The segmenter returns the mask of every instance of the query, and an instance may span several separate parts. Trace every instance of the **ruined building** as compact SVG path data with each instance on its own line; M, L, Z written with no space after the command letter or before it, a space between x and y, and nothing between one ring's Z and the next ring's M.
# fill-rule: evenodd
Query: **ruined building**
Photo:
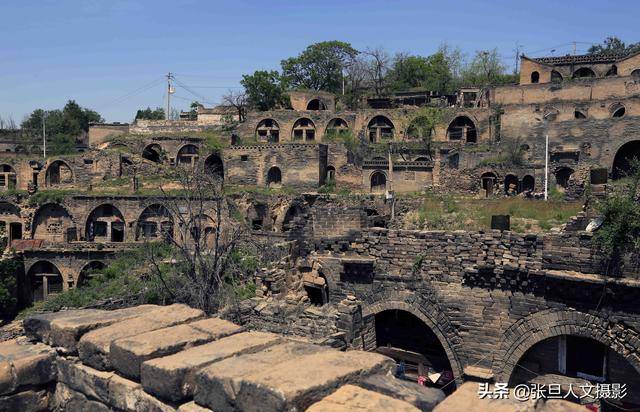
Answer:
M523 194L534 197L544 191L546 143L548 137L549 187L571 198L580 198L588 185L596 194L605 193L607 183L625 176L631 157L640 156L640 55L571 56L523 59L519 84L482 89L462 89L457 96L399 95L357 111L343 110L333 95L302 90L290 94L291 109L247 113L245 121L226 124L224 110L198 110L196 119L91 125L88 152L76 155L42 159L2 140L0 185L7 193L0 203L0 224L5 230L8 244L25 263L20 282L23 301L38 300L81 284L87 270L105 265L115 252L176 230L175 218L136 184L176 167L201 168L222 178L226 187L233 188L240 213L257 238L289 243L292 252L284 265L257 273L258 296L243 303L242 321L254 328L327 340L339 346L380 352L405 361L410 372L422 375L429 368L440 371L453 388L463 380L521 383L554 377L563 382L587 380L628 384L627 405L640 405L640 316L637 305L640 292L639 269L629 264L618 279L606 277L584 219L565 226L562 231L540 234L522 234L509 231L424 232L388 229L391 193L433 191L470 194L479 198ZM104 182L119 179L132 186L128 194L96 190ZM318 195L319 188L331 186L363 196ZM241 194L243 189L283 189L275 194ZM397 210L412 208L411 198L396 201ZM216 132L222 139L214 146L203 132ZM425 134L422 126L435 120L434 132Z

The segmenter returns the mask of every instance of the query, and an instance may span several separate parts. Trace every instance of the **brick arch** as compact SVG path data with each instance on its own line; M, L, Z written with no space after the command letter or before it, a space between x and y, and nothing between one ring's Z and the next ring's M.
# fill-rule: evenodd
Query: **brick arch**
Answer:
M509 382L518 361L523 357L526 352L536 344L546 339L563 335L571 335L594 339L617 352L625 359L640 373L640 346L635 347L630 352L627 346L639 341L640 333L620 323L613 323L600 317L573 310L562 310L550 309L532 314L519 320L509 327L503 335L504 339L497 354L500 358L493 368L498 382Z
M401 297L397 296L377 301L378 302L368 305L362 307L362 318L365 319L387 310L400 310L405 311L415 316L419 319L430 329L431 329L444 349L452 369L454 376L454 381L462 376L462 364L455 349L459 344L458 339L451 336L454 332L454 328L442 311L438 311L437 307L433 305L421 305L416 302L409 302ZM427 307L432 308L431 313L424 309Z
M45 208L50 207L61 210L66 213L72 223L78 230L82 229L83 224L78 221L75 216L71 212L69 208L64 205L60 203L52 202L47 202L40 205L35 211L32 216L31 221L29 225L31 233L31 238L34 239L35 237L36 228L38 224L38 220L45 212Z

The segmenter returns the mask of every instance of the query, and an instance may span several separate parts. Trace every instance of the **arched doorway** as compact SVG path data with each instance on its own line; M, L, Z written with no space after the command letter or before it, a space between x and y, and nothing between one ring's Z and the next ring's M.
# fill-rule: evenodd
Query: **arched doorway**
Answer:
M618 69L616 65L615 64L611 66L611 67L607 72L605 76L608 77L612 76L616 76L618 73Z
M504 185L504 190L505 194L510 195L515 195L519 193L519 180L517 176L510 174L505 176Z
M575 79L593 78L597 76L596 75L595 73L592 69L585 67L583 67L578 69L573 73L572 78Z
M150 144L145 147L142 154L143 158L156 163L162 163L162 154L163 152L161 146L157 144Z
M367 130L368 128L369 142L374 143L379 142L384 139L393 139L394 133L394 126L392 122L386 117L381 115L377 115L368 123Z
M329 165L327 168L327 179L326 177L327 183L334 182L335 182L336 176L336 170L334 166Z
M493 193L496 185L497 180L497 176L492 172L486 172L481 175L481 185L486 197L490 197Z
M213 218L205 214L201 214L193 217L189 222L188 227L190 238L189 240L201 250L210 249L214 248L216 233L216 223Z
M529 175L525 175L522 180L521 185L521 191L524 192L533 192L535 189L535 180L533 176Z
M27 274L27 279L29 279L31 285L32 301L34 302L46 300L52 296L61 293L63 290L63 278L60 271L52 262L42 260L44 261L39 261L32 265Z
M587 336L564 334L543 339L531 346L517 361L509 379L509 386L534 382L538 376L552 375L554 384L566 384L577 381L588 382L592 384L609 382L616 383L625 383L627 387L627 396L623 399L625 407L640 406L640 373L625 359L608 345L600 341Z
M370 180L370 187L372 192L384 192L386 189L386 175L380 171L376 171L371 175Z
M307 110L327 110L327 108L325 104L321 100L316 98L309 101L307 105Z
M275 143L279 142L279 124L275 120L271 119L262 119L258 124L256 131L256 138L260 141L266 141L270 143Z
M613 179L619 179L629 175L632 170L632 159L636 159L640 160L640 140L634 140L626 143L619 148L614 158L611 174Z
M3 191L12 190L16 188L17 181L16 176L15 169L11 166L3 163L0 167L0 190Z
M426 376L428 386L441 387L447 384L447 390L453 390L453 386L448 384L454 378L452 368L446 352L437 336L422 320L410 312L392 309L379 312L374 316L376 344L376 352L383 354L392 358L399 364L404 365L404 374L406 378L416 381L419 376Z
M104 204L97 207L92 211L87 220L85 237L88 241L105 242L123 242L125 238L125 221L121 212L114 206L110 204Z
M48 240L55 242L62 242L77 241L77 236L76 227L70 214L62 205L55 203L49 203L41 206L34 215L33 221L32 238Z
M147 240L159 240L157 239L168 240L174 237L174 222L173 217L167 208L160 204L154 204L145 208L138 219L136 227L136 240L146 239Z
M47 187L53 187L61 185L66 185L73 184L73 172L70 166L65 162L61 160L56 160L50 164L47 168L45 175L45 179Z
M191 144L187 144L182 147L178 152L176 160L177 164L187 166L194 167L199 157L199 150L197 146Z
M272 186L277 186L281 185L282 179L282 175L281 171L278 167L274 166L269 169L269 170L267 174L267 186L271 187Z
M562 74L555 70L552 70L551 75L551 82L554 83L560 83L563 81L563 77Z
M219 155L214 153L208 156L205 160L204 168L205 166L205 172L206 172L214 176L220 180L224 180L224 168L222 160Z
M80 272L78 279L76 283L76 288L79 288L87 286L92 278L95 276L96 272L102 270L107 266L103 262L99 261L91 261L84 266Z
M535 71L534 70L531 74L531 83L536 84L534 83L539 83L539 80L540 76L539 72Z
M477 142L477 131L476 127L474 123L469 117L465 116L459 116L452 121L449 125L447 131L447 136L448 140L457 141L464 141L469 143L473 143Z
M556 187L559 189L564 190L568 187L569 183L569 179L574 172L574 170L568 167L559 167L555 172Z
M297 120L294 124L292 131L292 140L303 141L310 141L315 140L315 125L310 119L306 118L302 118Z
M282 231L285 232L290 231L293 227L296 221L304 214L304 210L301 205L297 204L292 204L289 208L285 214L282 225Z

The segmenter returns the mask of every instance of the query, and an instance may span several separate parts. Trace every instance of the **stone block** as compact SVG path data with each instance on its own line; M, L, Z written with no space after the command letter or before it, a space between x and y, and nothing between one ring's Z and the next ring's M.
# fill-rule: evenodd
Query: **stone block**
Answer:
M423 386L413 382L398 379L389 374L387 375L374 375L364 380L358 385L366 389L381 393L396 399L402 400L411 404L422 411L430 411L446 397L442 390Z
M114 323L143 315L153 309L160 308L155 305L141 305L138 306L110 311L95 311L91 310L86 313L81 313L76 316L66 316L59 318L53 318L50 322L50 334L48 342L52 346L60 347L70 353L76 353L78 340L86 333L97 328L108 326Z
M207 408L198 405L193 401L181 405L178 409L178 412L213 412L213 411Z
M245 332L226 337L213 342L188 349L169 356L148 360L141 365L141 382L146 391L159 397L176 402L192 396L195 385L195 373L203 367L230 357L259 351L280 342L281 338L274 334L261 332Z
M24 386L32 386L41 385L53 381L56 375L55 358L55 352L49 347L40 343L34 344L24 341L14 340L0 342L0 394L8 394L14 392Z
M81 309L79 310L72 310L49 313L41 313L28 316L23 322L25 333L29 338L38 340L43 342L48 343L51 329L51 322L55 319L71 318L78 316L83 316L89 313L103 313L104 311L93 309Z
M111 343L116 340L171 326L201 318L205 314L201 311L181 304L172 305L151 310L137 317L118 322L111 325L88 332L81 338L78 344L78 353L84 363L101 370L110 370L111 366L109 356Z
M0 396L0 411L9 411L32 412L49 411L49 392L45 389L30 389L10 395Z
M155 358L170 355L189 347L205 343L240 332L243 328L228 321L217 318L211 318L194 322L161 329L126 338L120 339L111 343L110 352L110 361L113 367L125 377L140 379L140 366L144 361Z
M89 400L85 395L70 388L66 385L62 383L57 383L52 402L53 409L68 412L83 412L87 411L98 412L109 412L112 410L103 403L93 400Z
M331 349L321 346L298 342L286 342L267 348L259 352L231 358L215 363L203 369L196 374L196 386L194 398L198 404L205 405L215 411L232 411L236 409L236 396L243 378L259 370L271 368L278 364L307 355Z
M243 376L235 381L235 405L237 410L250 411L275 410L303 410L329 393L342 384L350 382L357 382L372 374L389 372L396 363L388 357L373 353L356 351L349 352L322 351L302 356L275 365L270 368L258 368L253 372Z
M176 411L173 407L162 402L144 391L139 383L126 379L112 372L100 371L80 363L76 358L58 358L58 365L59 375L58 380L68 388L105 405L112 409L124 411L158 411L163 412Z
M389 396L378 393L352 385L344 385L336 391L322 400L311 405L307 410L309 412L340 412L363 411L383 411L406 412L416 412L421 410L411 404L402 400L395 399Z

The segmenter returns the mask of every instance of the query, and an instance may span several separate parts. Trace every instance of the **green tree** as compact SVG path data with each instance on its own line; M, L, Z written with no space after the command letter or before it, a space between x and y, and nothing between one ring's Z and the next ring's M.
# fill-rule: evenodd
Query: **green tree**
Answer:
M73 153L75 146L75 140L82 137L83 133L88 132L90 123L97 123L105 121L100 114L93 110L81 107L73 100L69 100L61 111L60 109L46 111L42 109L36 109L22 121L21 126L22 129L31 131L35 134L40 135L42 131L43 121L43 116L46 129L47 141L51 142L48 148L48 153L59 154L64 154Z
M631 162L631 169L627 177L625 186L622 191L609 195L606 200L600 203L597 208L603 219L602 226L597 230L594 240L599 247L604 256L604 261L607 275L619 275L624 257L627 253L635 253L637 260L640 247L640 204L636 198L640 184L640 161L635 157Z
M452 76L445 56L442 52L438 52L428 57L418 56L397 55L388 76L388 83L392 90L405 90L418 87L433 91L447 93L452 91Z
M165 120L165 110L160 107L155 108L157 109L152 109L148 106L146 109L142 109L137 111L136 115L135 120L141 119L142 120Z
M615 36L609 36L600 44L595 44L591 46L588 50L588 54L621 54L632 53L640 50L640 43L632 43L627 45L622 40Z
M503 84L514 83L517 81L517 74L507 74L505 65L502 62L497 49L491 49L493 50L478 51L470 63L462 71L462 80L465 84L483 87Z
M338 41L325 41L308 46L299 56L286 59L281 61L281 64L283 76L291 87L315 90L322 90L336 93L341 91L343 71L349 61L357 55L358 51L353 48L349 43Z
M14 260L2 260L0 263L0 314L3 317L10 315L15 312L17 301L17 274L20 270L18 262Z
M277 71L256 71L251 75L243 75L243 79L240 82L245 89L248 105L255 109L263 111L272 109L284 103L285 99L284 93L285 87L282 79L280 75Z

